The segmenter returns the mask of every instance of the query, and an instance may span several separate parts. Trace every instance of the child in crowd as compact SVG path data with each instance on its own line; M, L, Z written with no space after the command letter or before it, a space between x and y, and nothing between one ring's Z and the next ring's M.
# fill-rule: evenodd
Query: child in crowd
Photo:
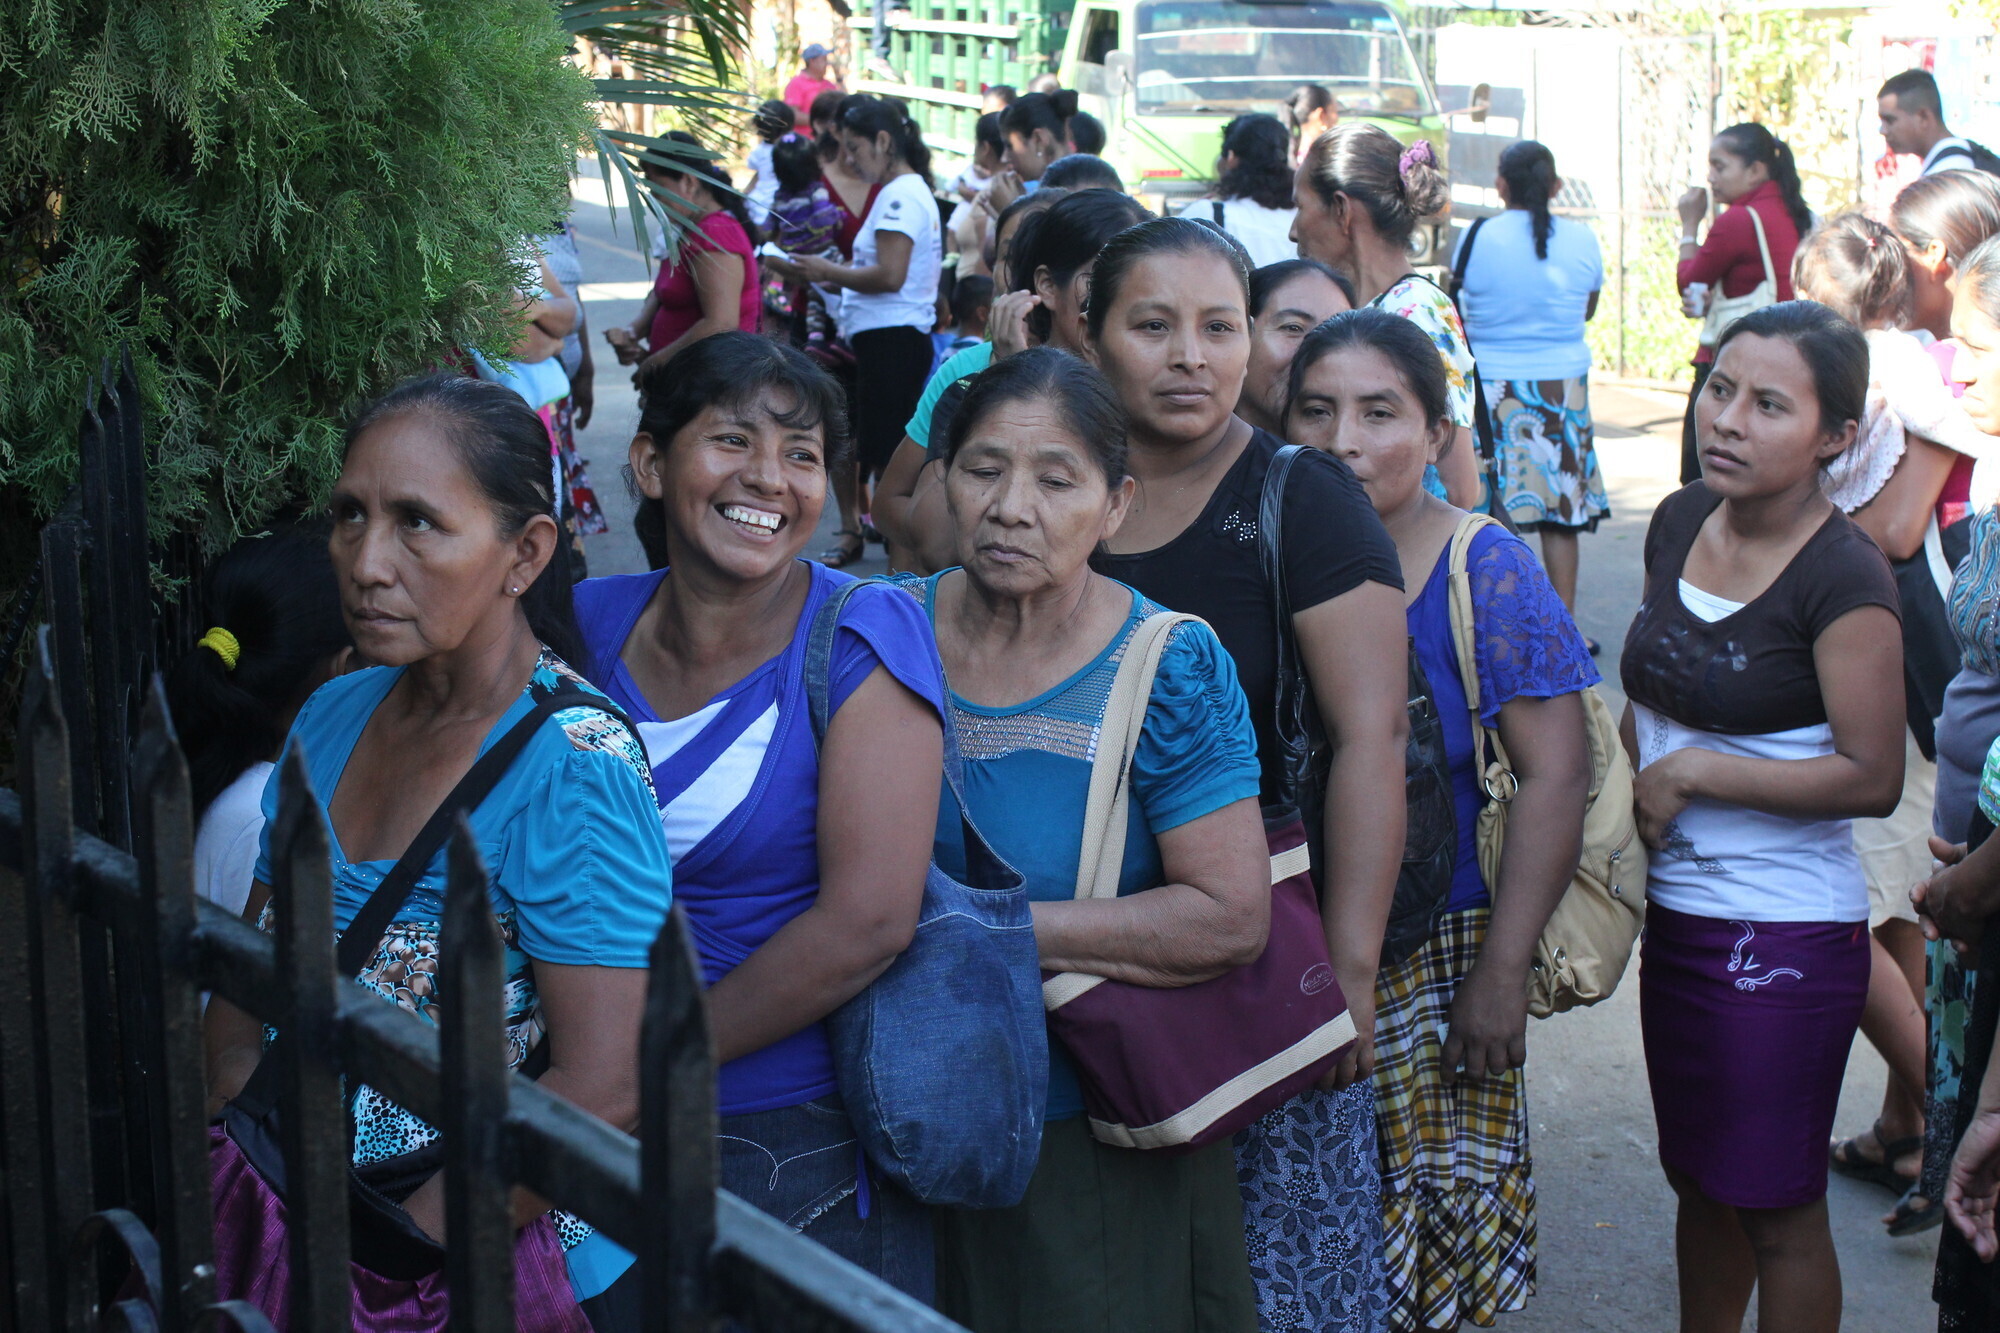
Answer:
M815 145L808 139L791 135L773 145L772 160L776 189L770 213L768 234L789 256L818 255L840 263L843 258L836 243L842 215L822 174ZM820 360L835 354L836 331L823 294L809 283L773 279L773 288L782 298L781 312L790 314L806 351Z
M950 307L955 330L943 352L945 358L985 341L987 325L993 299L993 280L988 276L974 275L961 278L957 281L951 298Z
M760 141L748 155L747 162L752 174L752 181L746 192L750 219L759 227L766 225L770 208L779 186L773 167L774 146L781 140L791 135L796 125L796 112L782 100L770 100L762 103L753 117L753 127Z
M1850 514L1877 497L1904 456L1909 436L1921 437L1975 461L1973 491L1991 495L2000 477L1987 478L2000 461L2000 442L1978 430L1945 384L1925 347L1930 338L1907 329L1912 284L1905 250L1890 229L1860 213L1847 213L1829 220L1801 243L1794 261L1793 284L1798 295L1825 304L1861 329L1869 348L1869 379L1865 414L1854 445L1828 465L1825 486L1829 499Z

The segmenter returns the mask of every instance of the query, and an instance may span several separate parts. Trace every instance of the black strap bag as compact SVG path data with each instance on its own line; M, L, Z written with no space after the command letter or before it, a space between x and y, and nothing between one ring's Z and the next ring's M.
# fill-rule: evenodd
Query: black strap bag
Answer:
M446 841L458 815L477 809L545 721L561 710L577 707L596 708L630 728L629 719L605 698L570 684L538 693L532 710L482 754L432 815L341 936L336 951L338 973L351 979L360 973L427 866ZM419 1149L349 1169L350 1254L353 1262L387 1279L411 1282L442 1269L445 1251L414 1223L402 1204L443 1166L443 1145L435 1140ZM220 1120L223 1130L276 1195L286 1196L286 1175L279 1128L278 1081L286 1036L280 1031L239 1094L225 1105ZM546 1039L523 1060L519 1072L536 1079L550 1066ZM355 1087L348 1088L350 1140Z
M1432 936L1449 897L1457 843L1457 830L1443 727L1427 678L1413 649L1408 653L1408 736L1405 761L1406 826L1405 847L1381 954L1383 968L1404 961ZM1263 571L1273 596L1276 619L1277 705L1276 733L1286 785L1285 799L1296 808L1305 825L1315 883L1324 899L1324 806L1332 754L1312 690L1298 656L1282 556L1282 510L1286 480L1305 446L1287 445L1275 454L1262 491L1257 532Z

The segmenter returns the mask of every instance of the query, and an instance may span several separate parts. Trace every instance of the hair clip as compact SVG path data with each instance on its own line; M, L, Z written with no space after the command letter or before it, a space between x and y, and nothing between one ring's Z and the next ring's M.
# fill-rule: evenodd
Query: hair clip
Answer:
M1434 148L1428 139L1419 139L1400 154L1398 168L1400 176L1407 176L1413 166L1421 165L1435 167L1437 162Z

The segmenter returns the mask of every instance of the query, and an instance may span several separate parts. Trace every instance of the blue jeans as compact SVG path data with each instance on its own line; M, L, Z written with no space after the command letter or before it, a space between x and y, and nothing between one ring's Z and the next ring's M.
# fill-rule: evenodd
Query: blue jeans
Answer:
M800 1105L722 1118L719 1138L721 1186L853 1263L928 1304L933 1300L934 1278L932 1224L928 1208L872 1169L861 1179L867 1163L843 1103L836 1093Z

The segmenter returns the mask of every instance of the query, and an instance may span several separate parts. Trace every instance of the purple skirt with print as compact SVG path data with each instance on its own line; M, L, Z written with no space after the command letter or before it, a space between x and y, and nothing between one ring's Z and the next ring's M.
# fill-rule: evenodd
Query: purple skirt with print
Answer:
M1649 903L1641 952L1640 988L1642 1029L1663 1166L1692 1178L1706 1197L1739 1208L1783 1208L1813 1203L1827 1191L1827 1146L1848 1056L1869 986L1870 950L1866 923L1789 923L1730 921L1694 916Z
M290 1324L290 1257L284 1204L219 1125L210 1128L211 1184L216 1220L216 1283L218 1298L243 1300L264 1313L278 1331ZM590 1333L590 1326L572 1292L563 1253L553 1225L545 1214L518 1231L515 1249L515 1306L517 1333ZM442 1271L414 1281L391 1280L350 1261L353 1304L351 1326L362 1333L445 1333L451 1312Z

